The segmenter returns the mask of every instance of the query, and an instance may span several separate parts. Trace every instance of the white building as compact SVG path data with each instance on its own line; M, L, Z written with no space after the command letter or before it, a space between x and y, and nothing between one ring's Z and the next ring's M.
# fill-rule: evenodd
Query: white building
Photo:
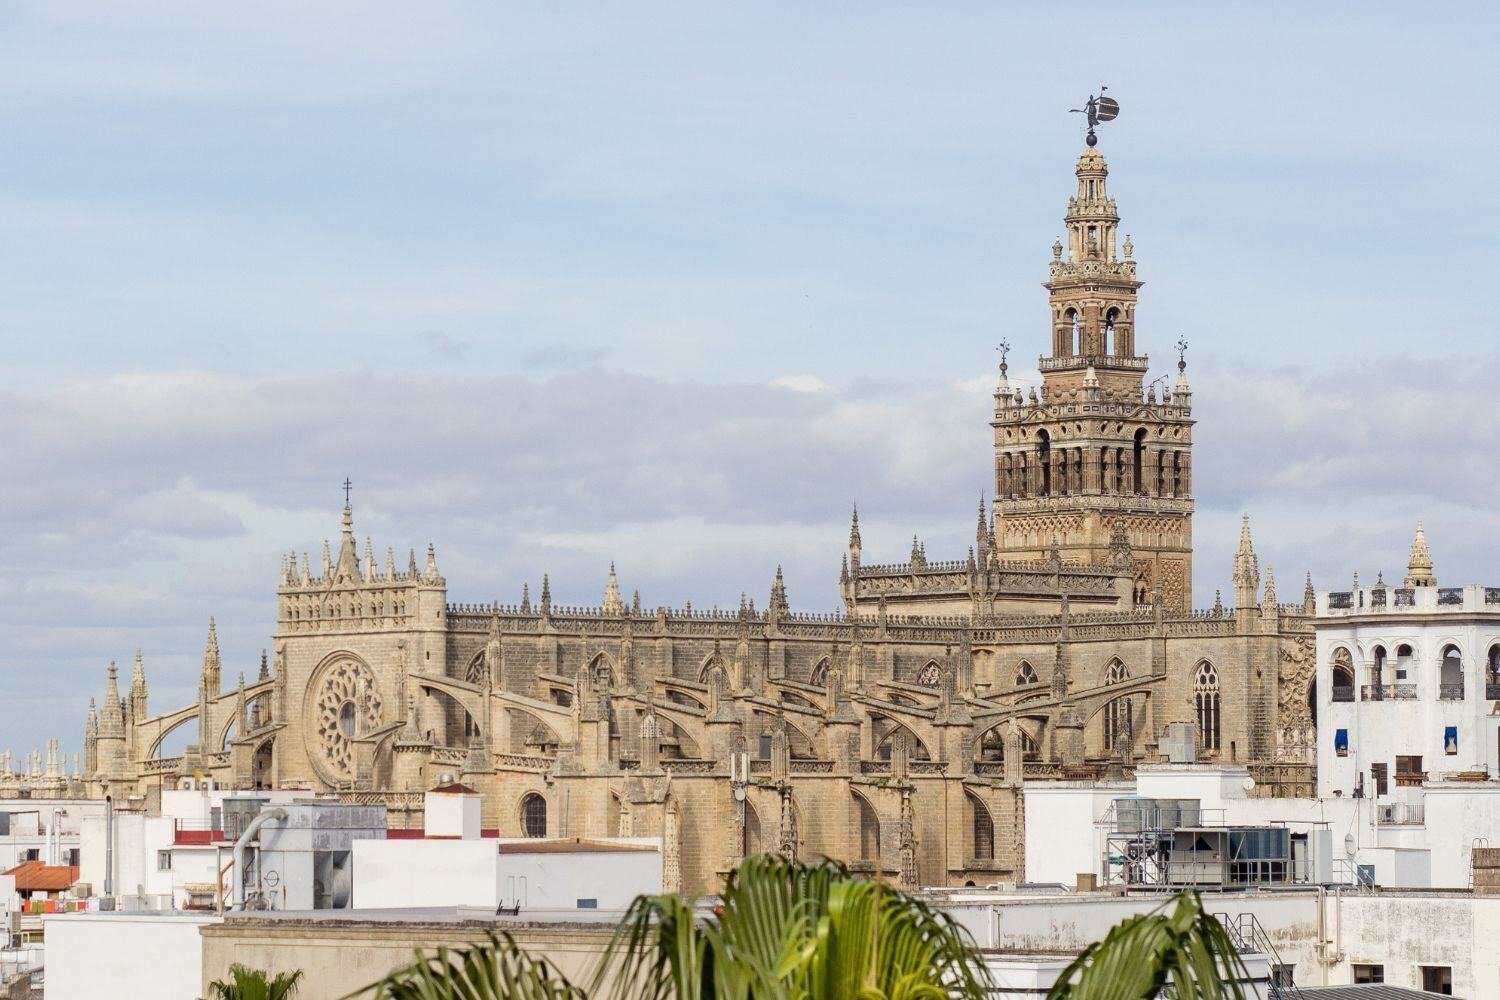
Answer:
M1419 523L1405 580L1399 588L1379 580L1371 587L1354 586L1351 590L1319 593L1316 603L1316 703L1319 796L1362 795L1403 810L1414 801L1408 791L1440 776L1484 780L1500 773L1500 633L1500 588L1472 585L1450 589L1437 586L1424 533Z
M1252 782L1244 765L1141 764L1133 781L1026 783L1026 882L1059 886L1098 885L1349 885L1359 883L1395 888L1465 888L1471 885L1471 855L1476 840L1500 845L1500 782L1435 782L1402 790L1409 798L1401 810L1368 798L1341 796L1318 799L1251 797Z
M79 865L80 831L85 817L104 814L104 803L97 800L11 798L0 800L0 871L7 870L29 860L36 860L49 865Z

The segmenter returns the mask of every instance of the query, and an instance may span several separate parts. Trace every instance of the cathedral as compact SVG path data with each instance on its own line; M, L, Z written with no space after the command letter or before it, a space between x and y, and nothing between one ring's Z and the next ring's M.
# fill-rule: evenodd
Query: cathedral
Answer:
M423 792L450 776L483 792L483 825L509 837L660 836L670 890L710 892L744 853L773 851L804 858L828 856L907 885L959 885L1021 879L1026 785L1124 776L1139 762L1162 759L1168 724L1191 724L1199 759L1247 764L1261 794L1313 794L1311 583L1295 603L1279 603L1269 567L1262 578L1246 519L1232 567L1233 605L1195 609L1192 591L1192 393L1180 349L1175 371L1154 379L1136 340L1137 266L1129 236L1122 238L1104 156L1091 143L1077 160L1075 186L1048 267L1048 328L1037 387L1012 387L1003 355L993 399L993 501L979 504L972 548L933 560L915 540L906 563L866 563L856 510L839 572L839 613L796 612L778 572L761 607L746 599L736 611L648 608L623 593L612 566L597 607L555 605L546 579L517 603L454 603L432 547L399 563L357 539L352 508L345 505L339 538L316 561L290 553L279 568L276 630L257 668L226 674L210 622L196 703L153 711L140 656L126 684L111 664L102 701L90 706L80 788L147 803L164 787L301 788L386 807L392 827L421 827ZM193 722L199 739L179 756L162 756L163 740Z

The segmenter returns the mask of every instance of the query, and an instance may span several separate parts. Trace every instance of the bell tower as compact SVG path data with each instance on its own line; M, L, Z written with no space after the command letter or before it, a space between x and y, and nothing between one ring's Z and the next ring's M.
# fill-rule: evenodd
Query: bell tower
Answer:
M1108 166L1090 130L1089 143L1075 165L1077 187L1064 216L1067 240L1054 242L1047 281L1051 327L1050 353L1039 359L1041 386L1013 389L1002 357L994 418L996 541L994 557L1000 560L1044 559L1055 544L1065 562L1105 564L1116 522L1123 522L1132 550L1135 601L1150 602L1159 588L1169 610L1191 609L1191 392L1185 373L1185 342L1179 342L1178 375L1169 387L1166 375L1148 384L1149 361L1136 345L1137 276L1130 236L1118 239L1119 215L1108 189Z

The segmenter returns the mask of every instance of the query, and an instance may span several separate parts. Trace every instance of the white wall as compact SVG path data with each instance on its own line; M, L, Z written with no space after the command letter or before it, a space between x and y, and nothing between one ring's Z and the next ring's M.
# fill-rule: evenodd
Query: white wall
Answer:
M527 852L537 842L522 840L364 840L353 843L354 906L358 908L394 908L470 906L490 908L519 903L524 909L575 910L580 900L595 899L598 909L624 909L639 893L661 893L662 857L657 840L646 838L621 839L619 843L651 848L646 850L554 852Z
M211 916L113 914L69 914L43 918L46 947L46 993L48 1000L96 1000L101 997L154 998L161 1000L196 1000L202 985L202 949L199 927L217 920Z
M1029 782L1024 785L1025 807L1025 881L1033 883L1055 883L1074 887L1080 872L1101 875L1105 833L1097 823L1106 813L1115 798L1134 794L1135 784L1128 782Z
M653 850L565 853L500 853L500 893L502 901L512 905L519 902L523 909L577 909L580 900L594 899L598 909L617 910L626 908L638 894L662 892L662 855L659 841L649 841Z
M442 840L358 840L353 844L353 907L358 908L379 908L473 906L493 910L499 906L499 856L496 840Z

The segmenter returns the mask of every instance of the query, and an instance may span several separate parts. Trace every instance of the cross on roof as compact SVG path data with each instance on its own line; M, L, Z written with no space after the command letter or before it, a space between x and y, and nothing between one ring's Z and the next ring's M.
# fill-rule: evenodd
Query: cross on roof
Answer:
M352 482L346 477L342 485L345 493L346 502L346 506L349 505L352 486Z

